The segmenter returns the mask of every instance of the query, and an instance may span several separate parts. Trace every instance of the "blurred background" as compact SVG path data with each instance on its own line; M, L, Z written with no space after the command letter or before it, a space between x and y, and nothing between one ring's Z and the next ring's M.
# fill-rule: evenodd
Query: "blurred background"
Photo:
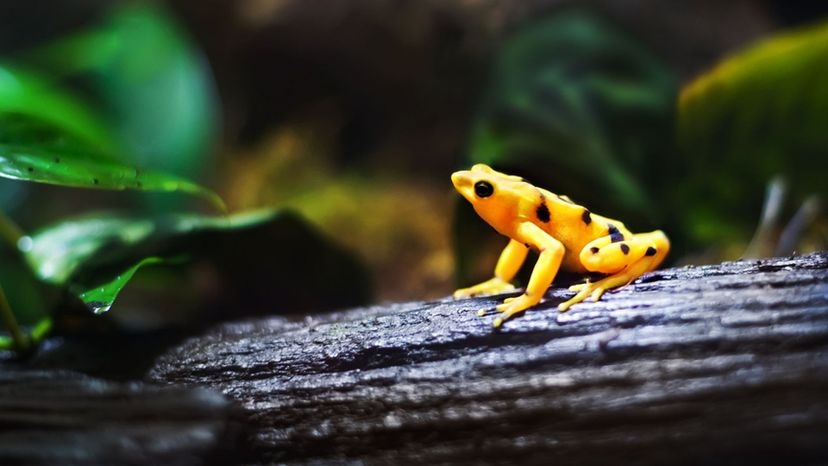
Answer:
M322 239L356 258L370 277L372 292L325 304L429 299L448 295L454 289L488 277L505 240L496 236L452 190L449 175L456 169L482 161L587 205L594 212L618 218L635 231L663 228L674 242L671 264L697 263L825 249L828 229L822 201L827 191L828 153L828 4L766 0L700 1L629 0L344 0L329 2L286 0L116 2L97 0L3 2L0 8L0 57L79 100L104 120L136 166L167 171L195 181L219 193L232 213L265 206L295 210ZM83 190L0 179L0 206L27 232L75 215L113 209L135 213L211 211L202 201L177 194ZM227 253L249 263L274 262L269 267L297 273L297 287L325 265L311 254L307 268L295 267L302 257L272 256L271 249L303 249L304 234L222 243ZM210 288L216 277L197 269L196 288ZM267 283L269 270L240 265L238 274L256 274Z

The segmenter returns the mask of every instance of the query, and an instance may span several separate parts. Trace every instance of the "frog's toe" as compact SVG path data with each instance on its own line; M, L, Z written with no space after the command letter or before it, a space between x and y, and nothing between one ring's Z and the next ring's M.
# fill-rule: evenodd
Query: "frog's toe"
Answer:
M573 285L568 288L571 291L575 292L579 292L589 287L589 281L585 283Z
M452 294L455 299L462 298L468 298L481 296L498 294L513 291L516 289L514 285L496 277L487 281L471 287L459 289Z
M512 302L518 298L519 297L509 297L511 298L506 298L503 302L504 305L509 303Z
M460 289L459 289L454 292L452 296L456 299L469 298L476 296L476 295L473 290L472 291L470 288Z
M568 311L571 306L581 301L574 298L572 298L568 300L559 304L558 308L560 312L564 312Z
M505 321L518 314L539 303L540 299L531 297L530 295L524 294L513 298L510 298L495 308L502 313L493 322L493 326L496 328L500 327Z
M517 288L510 283L504 283L496 286L491 287L486 290L486 294L492 295L496 294L500 294L515 291Z
M532 306L531 300L524 294L519 296L505 299L502 303L496 306L496 310L502 312L508 312L510 311L519 312L527 308Z
M580 288L577 294L568 300L558 305L558 309L562 312L567 311L572 305L580 303L586 299L590 294L592 290L588 287L583 287L585 288Z
M597 302L603 295L607 291L606 287L601 285L600 282L592 283L588 282L583 284L577 285L570 287L570 290L577 291L576 295L559 305L558 307L561 312L567 311L572 305L580 303L589 298L593 301Z

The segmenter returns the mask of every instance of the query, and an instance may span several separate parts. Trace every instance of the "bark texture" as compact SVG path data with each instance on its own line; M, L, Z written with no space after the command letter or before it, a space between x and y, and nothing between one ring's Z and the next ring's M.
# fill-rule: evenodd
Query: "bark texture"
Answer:
M220 464L233 460L241 437L241 418L233 404L214 391L197 389L158 388L139 383L116 383L61 370L33 370L27 367L15 368L6 364L0 368L0 464L86 465L159 464L171 465Z
M800 257L670 269L653 273L595 303L577 305L562 315L554 307L571 293L560 288L549 291L546 303L493 331L490 317L476 317L478 308L492 308L500 298L413 303L354 310L316 320L292 321L276 318L221 325L203 337L191 339L160 358L149 374L154 382L212 387L243 404L255 433L242 461L303 463L357 461L372 463L589 464L764 463L797 464L828 461L828 253Z

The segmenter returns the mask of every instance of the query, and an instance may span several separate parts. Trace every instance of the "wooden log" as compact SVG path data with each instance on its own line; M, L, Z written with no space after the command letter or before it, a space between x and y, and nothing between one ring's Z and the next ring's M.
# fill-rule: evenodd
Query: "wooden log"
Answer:
M149 374L154 382L216 388L242 404L253 428L252 447L242 459L248 462L341 462L446 464L453 463L611 464L768 463L791 464L828 461L828 253L807 256L669 269L653 273L595 303L576 305L568 313L559 313L554 306L572 294L561 287L549 291L546 303L505 324L501 331L492 330L492 317L476 317L478 308L491 308L503 297L387 305L350 311L326 317L292 321L279 318L224 324L203 336L189 340L161 357Z
M238 408L215 391L201 389L160 388L140 383L122 383L106 381L64 370L41 370L14 366L7 362L0 369L0 464L87 465L162 464L171 465L224 464L235 459L242 431Z

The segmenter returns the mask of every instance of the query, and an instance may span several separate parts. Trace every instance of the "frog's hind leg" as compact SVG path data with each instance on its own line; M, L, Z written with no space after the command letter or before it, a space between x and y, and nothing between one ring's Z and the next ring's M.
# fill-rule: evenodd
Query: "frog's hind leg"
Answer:
M574 304L581 302L590 297L596 302L607 290L628 284L643 274L658 267L669 252L670 244L663 232L659 231L649 233L632 235L619 241L617 237L606 236L596 239L585 246L581 252L580 257L581 262L587 270L609 274L610 275L596 282L589 282L569 288L577 292L575 296L558 306L561 311L565 311Z

